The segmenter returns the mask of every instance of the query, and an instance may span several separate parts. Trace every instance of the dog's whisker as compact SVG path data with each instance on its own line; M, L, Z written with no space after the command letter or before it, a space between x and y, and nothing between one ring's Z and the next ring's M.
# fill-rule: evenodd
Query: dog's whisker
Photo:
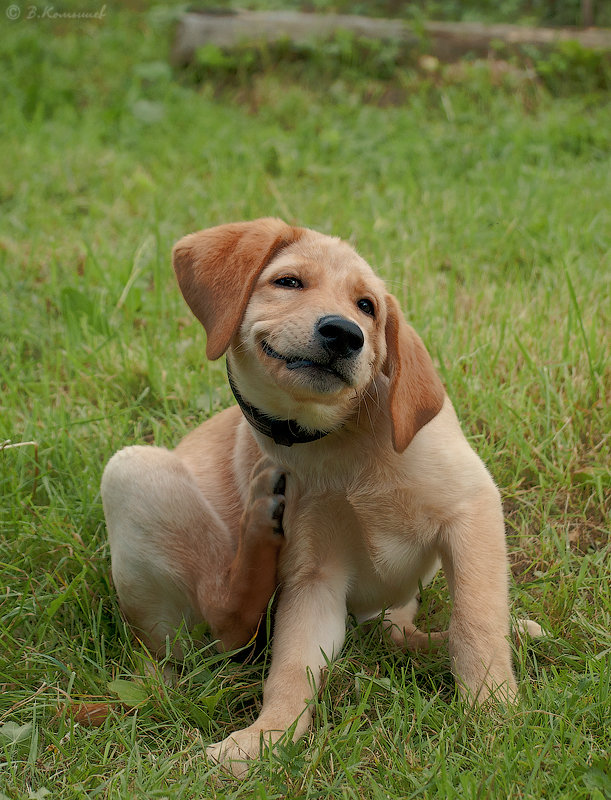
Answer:
M362 395L360 395L358 391L355 391L354 395L352 399L356 401L357 405L357 411L356 424L358 428L360 421L361 408L362 404Z
M375 389L376 397L375 401L378 408L380 408L380 399L379 388L376 380L374 379L372 382L372 384Z
M376 433L376 429L367 403L365 403L365 408L369 421L372 436L375 444L378 445L378 441Z
M375 408L380 409L380 402L379 393L374 381L372 383L376 389L376 397L366 388L364 391L365 396L371 400Z

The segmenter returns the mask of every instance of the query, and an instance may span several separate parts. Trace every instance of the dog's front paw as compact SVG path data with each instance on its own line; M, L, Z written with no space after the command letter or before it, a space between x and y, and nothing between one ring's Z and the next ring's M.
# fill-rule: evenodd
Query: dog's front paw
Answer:
M503 705L511 705L517 701L518 693L517 686L513 672L510 667L505 669L492 666L485 670L481 669L475 670L470 674L464 673L456 676L457 683L459 691L465 701L470 705L488 707L499 703Z
M279 733L274 737L272 732L264 731L254 725L235 732L222 741L207 747L206 752L207 757L223 766L236 777L241 778L245 776L248 770L249 764L253 759L257 759L260 755L262 747L273 744L281 734Z

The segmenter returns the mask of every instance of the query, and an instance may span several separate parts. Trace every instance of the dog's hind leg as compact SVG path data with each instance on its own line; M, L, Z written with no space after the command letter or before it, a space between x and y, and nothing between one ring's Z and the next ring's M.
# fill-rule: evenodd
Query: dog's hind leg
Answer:
M164 655L168 638L175 658L181 656L180 646L173 641L182 626L191 626L202 620L196 594L199 573L203 571L214 575L214 570L206 565L214 558L215 550L222 552L222 540L229 538L220 520L196 486L189 472L174 454L162 448L133 446L119 451L108 462L102 478L101 490L111 552L113 582L122 609L137 635L156 657Z
M282 501L280 494L266 505L254 503L251 513L244 512L239 531L231 531L197 485L189 469L177 455L163 448L133 446L120 451L109 461L102 479L102 497L110 542L113 579L121 607L133 628L154 655L165 655L168 638L175 657L181 658L180 646L174 641L182 626L190 627L202 620L208 621L223 650L239 646L249 641L275 587L275 561L282 538L272 531L280 523L272 517ZM251 568L263 538L268 549L259 561L260 575ZM271 512L265 517L263 506Z
M262 458L254 467L250 477L249 494L244 511L241 517L237 551L226 572L226 589L220 596L222 603L214 610L203 595L200 603L208 605L207 618L224 649L232 649L247 643L256 632L269 601L277 586L276 570L279 550L283 542L282 522L285 504L284 492L286 483L285 475L266 458ZM202 585L200 589L204 595L208 588Z

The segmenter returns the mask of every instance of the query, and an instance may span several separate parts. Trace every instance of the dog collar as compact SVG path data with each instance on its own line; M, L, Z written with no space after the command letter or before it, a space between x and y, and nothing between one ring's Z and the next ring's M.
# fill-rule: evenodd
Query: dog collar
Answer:
M229 384L235 399L248 423L258 432L272 439L275 444L289 447L295 444L309 443L320 439L327 435L328 431L309 431L304 428L295 420L285 420L271 417L261 410L250 404L242 397L232 378L228 360L226 364Z

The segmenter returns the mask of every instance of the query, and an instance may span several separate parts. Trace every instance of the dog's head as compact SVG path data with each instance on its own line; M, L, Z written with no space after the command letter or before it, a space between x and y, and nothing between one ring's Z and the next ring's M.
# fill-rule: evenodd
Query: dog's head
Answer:
M351 416L376 377L382 373L389 378L388 402L395 451L403 452L417 431L440 411L445 393L423 343L403 318L398 304L369 266L347 243L311 230L289 226L279 219L266 218L247 222L223 225L186 236L173 247L173 262L181 290L190 307L207 332L207 356L214 360L227 351L234 380L244 398L270 417L296 420L304 429L329 431L338 427Z

